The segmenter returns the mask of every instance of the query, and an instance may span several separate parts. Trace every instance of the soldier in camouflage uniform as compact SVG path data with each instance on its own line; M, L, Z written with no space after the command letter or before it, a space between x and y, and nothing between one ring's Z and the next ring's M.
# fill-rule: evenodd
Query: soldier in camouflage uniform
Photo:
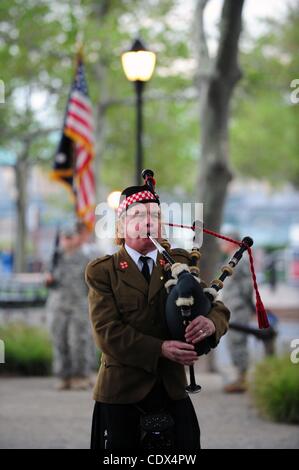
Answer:
M51 288L47 306L50 316L51 330L53 339L54 359L54 374L61 379L57 389L87 389L91 384L91 377L95 364L95 353L88 316L87 295L87 290L84 280L84 271L89 259L81 250L81 239L74 225L62 230L60 237L60 250L57 264L53 272L47 276L47 283Z
M236 268L232 277L226 279L225 289L222 292L222 300L229 309L231 313L231 321L245 324L249 323L255 308L252 299L253 291L252 282L248 260L245 256L242 261ZM241 393L246 391L246 374L249 364L248 335L245 333L229 330L227 336L230 354L233 364L237 370L237 380L228 384L223 388L226 393ZM231 256L235 250L235 246L228 242L222 240L221 245L222 250L227 256ZM227 235L234 239L239 240L241 236L235 232Z

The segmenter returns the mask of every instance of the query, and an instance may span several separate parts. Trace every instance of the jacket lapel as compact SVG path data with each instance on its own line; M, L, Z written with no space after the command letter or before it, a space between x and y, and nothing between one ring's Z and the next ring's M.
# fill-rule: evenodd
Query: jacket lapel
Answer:
M163 266L163 257L159 252L157 256L157 261L153 269L151 276L150 284L149 285L131 257L130 257L124 247L121 247L116 256L116 269L118 270L120 279L122 281L129 286L140 291L146 295L148 294L148 302L158 293L160 289L164 287L165 282Z
M158 293L160 289L164 287L165 282L163 265L164 261L163 257L159 252L157 256L157 261L152 272L151 278L149 286L149 292L148 299L149 301Z
M128 254L124 247L122 246L117 254L116 259L116 264L117 262L116 268L119 272L120 280L131 287L136 289L147 295L148 290L148 284L142 274L139 270L134 261Z

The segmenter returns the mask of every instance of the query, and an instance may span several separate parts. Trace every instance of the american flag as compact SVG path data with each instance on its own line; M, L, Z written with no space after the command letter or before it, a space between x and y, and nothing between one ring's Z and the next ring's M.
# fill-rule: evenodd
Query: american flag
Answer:
M78 58L76 71L67 106L65 117L62 137L56 154L54 163L53 176L60 181L68 185L72 190L75 197L76 211L77 217L87 225L91 230L94 225L95 219L95 181L93 164L94 154L94 137L93 116L91 102L89 98L82 55L79 55Z

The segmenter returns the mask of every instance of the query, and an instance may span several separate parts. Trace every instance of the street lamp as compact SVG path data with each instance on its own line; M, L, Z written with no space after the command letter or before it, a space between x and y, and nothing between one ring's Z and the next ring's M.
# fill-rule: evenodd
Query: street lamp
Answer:
M123 53L121 58L122 60L122 65L126 76L129 81L134 82L136 97L136 174L135 179L136 185L140 185L141 173L143 166L143 147L142 143L143 135L143 129L142 108L143 102L142 95L145 83L150 80L154 71L156 60L156 54L146 49L140 39L135 39L130 50Z

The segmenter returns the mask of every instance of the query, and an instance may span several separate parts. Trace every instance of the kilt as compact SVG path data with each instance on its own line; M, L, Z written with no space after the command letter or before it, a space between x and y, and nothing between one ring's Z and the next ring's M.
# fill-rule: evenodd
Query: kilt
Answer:
M174 424L172 434L173 438L172 447L172 451L176 453L183 451L189 453L198 451L200 448L200 429L193 405L189 397L179 400L174 400L170 399L162 383L157 382L149 394L141 401L135 404L108 404L100 402L95 402L92 424L91 443L91 449L98 451L129 451L140 452L144 451L141 441L142 432L140 424L142 412L149 413L154 412L158 412L162 409L172 417Z

